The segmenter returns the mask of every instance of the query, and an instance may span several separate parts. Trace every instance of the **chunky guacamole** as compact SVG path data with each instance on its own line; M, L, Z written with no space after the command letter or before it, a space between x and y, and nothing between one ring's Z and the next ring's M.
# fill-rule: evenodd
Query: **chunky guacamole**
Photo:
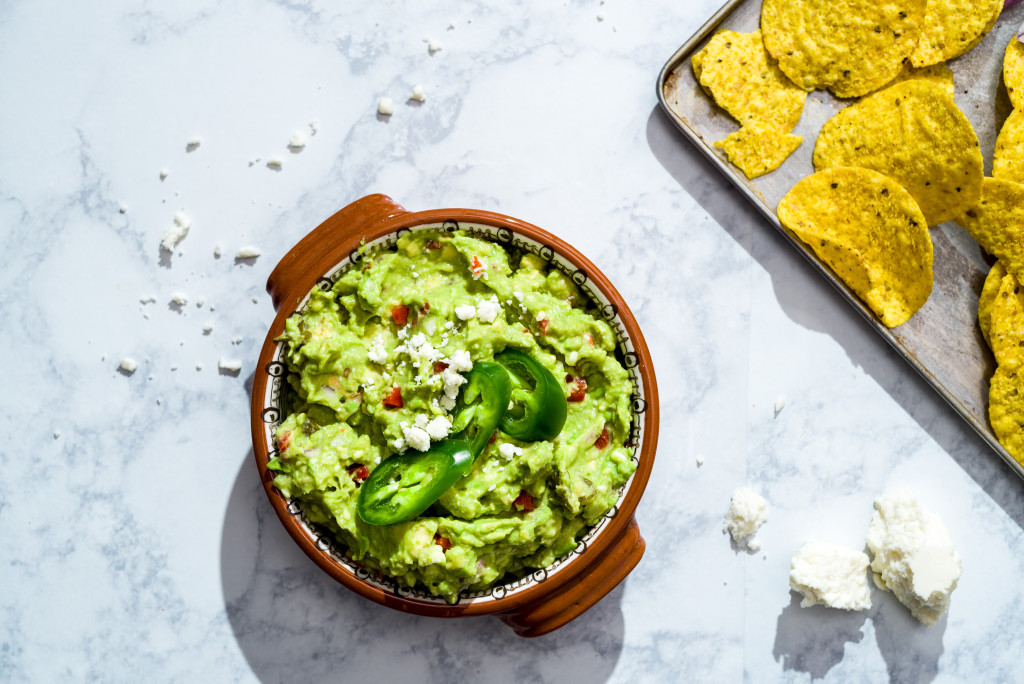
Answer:
M513 577L550 564L576 547L577 539L612 507L635 466L626 447L631 421L631 382L615 354L616 338L572 280L538 255L504 247L460 231L419 230L402 235L394 250L369 251L328 289L314 288L305 307L288 319L283 339L289 391L284 401L285 418L277 430L278 455L268 466L276 472L274 483L286 497L297 499L307 519L331 530L356 561L408 587L420 587L453 603L462 591L484 590L508 574ZM397 454L426 451L452 434L452 413L474 365L513 357L536 360L556 378L567 401L566 421L554 439L523 442L498 429L466 474L417 518L396 524L367 524L356 511L359 491L375 468Z

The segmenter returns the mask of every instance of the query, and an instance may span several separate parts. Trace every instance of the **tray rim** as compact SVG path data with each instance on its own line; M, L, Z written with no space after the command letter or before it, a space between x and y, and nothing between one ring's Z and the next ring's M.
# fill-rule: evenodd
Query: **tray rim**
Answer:
M1024 464L1019 463L998 441L988 424L978 420L970 412L897 337L890 329L885 327L852 291L810 250L792 233L781 224L774 209L740 176L738 171L719 156L690 123L670 106L665 97L665 84L669 77L696 49L736 8L748 2L759 2L763 0L727 0L666 62L659 73L656 83L656 95L661 109L683 134L776 229L788 243L812 265L866 321L976 432L1020 478L1024 481Z

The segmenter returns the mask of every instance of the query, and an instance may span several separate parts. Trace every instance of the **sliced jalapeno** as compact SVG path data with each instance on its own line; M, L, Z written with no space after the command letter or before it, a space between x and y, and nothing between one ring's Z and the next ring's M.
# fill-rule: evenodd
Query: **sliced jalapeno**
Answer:
M412 450L388 458L377 466L361 486L357 501L357 513L362 520L372 525L385 525L408 521L421 514L461 477L468 472L474 458L468 441L457 439L447 439L433 444L428 450L423 452Z
M497 355L494 359L508 372L513 386L511 396L513 406L504 415L500 423L502 432L520 441L540 441L554 439L561 431L567 418L567 403L560 383L550 372L534 358L517 349L509 348Z
M474 461L484 449L499 426L503 415L507 409L511 395L511 383L509 375L501 365L491 362L477 362L465 376L467 381L460 392L454 412L451 432L456 438L465 440L470 443Z

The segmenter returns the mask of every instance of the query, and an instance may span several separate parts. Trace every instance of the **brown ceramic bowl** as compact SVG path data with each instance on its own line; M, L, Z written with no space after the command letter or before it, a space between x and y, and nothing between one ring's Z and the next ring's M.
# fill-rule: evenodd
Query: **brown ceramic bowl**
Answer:
M337 212L298 243L273 270L266 287L278 312L262 347L253 387L251 414L253 443L260 476L273 508L295 542L322 569L345 586L368 599L400 611L438 617L496 615L522 636L536 636L552 631L583 613L622 581L640 560L645 546L633 514L649 478L657 443L659 418L656 380L648 348L633 316L615 288L591 262L564 241L535 226L513 218L489 212L464 209L447 209L410 213L384 195L370 195ZM274 340L282 334L287 317L300 307L313 287L330 287L334 280L362 258L356 250L362 243L388 249L402 233L430 226L451 231L464 229L482 238L535 252L566 273L594 300L619 339L620 355L633 385L633 430L628 444L638 468L623 487L616 505L584 536L574 550L550 566L483 591L461 596L454 606L419 590L401 587L347 557L345 548L326 531L307 522L296 502L289 502L273 485L266 463L277 454L273 433L282 418L279 402L286 368L281 361L282 344Z

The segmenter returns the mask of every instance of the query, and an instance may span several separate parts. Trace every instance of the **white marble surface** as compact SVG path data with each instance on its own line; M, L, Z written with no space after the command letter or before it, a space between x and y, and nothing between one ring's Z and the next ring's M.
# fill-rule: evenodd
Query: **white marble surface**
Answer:
M7 681L710 681L1013 681L1024 645L1024 485L903 361L887 347L691 148L656 107L655 78L664 61L717 7L719 0L495 3L271 1L180 2L11 0L0 4L0 289L0 329L9 352L2 383L5 446L0 452L0 679ZM287 538L260 489L250 451L247 386L272 310L263 283L279 257L306 232L342 205L371 192L385 192L412 210L463 205L507 213L541 225L573 242L615 281L647 334L661 386L662 438L651 482L637 514L648 553L622 586L577 621L548 637L522 641L496 620L441 621L402 615L362 600L323 575ZM861 547L875 495L906 484L947 523L965 564L948 618L926 629L889 595L873 590L874 608L864 615L800 608L786 585L790 556L810 537ZM764 493L771 509L758 555L734 551L720 530L730 494L747 483ZM194 220L178 254L161 264L158 244L177 209ZM317 119L320 129L299 154L286 149L290 135ZM235 263L234 252L251 243L264 251L254 263ZM244 361L240 376L217 372L220 355ZM390 119L376 116L376 101L387 94L397 105ZM422 106L405 101L416 83L428 91ZM131 377L116 368L126 354L140 361ZM169 305L179 289L191 297L184 307ZM284 160L280 172L264 166L273 155ZM431 56L425 38L444 46Z

